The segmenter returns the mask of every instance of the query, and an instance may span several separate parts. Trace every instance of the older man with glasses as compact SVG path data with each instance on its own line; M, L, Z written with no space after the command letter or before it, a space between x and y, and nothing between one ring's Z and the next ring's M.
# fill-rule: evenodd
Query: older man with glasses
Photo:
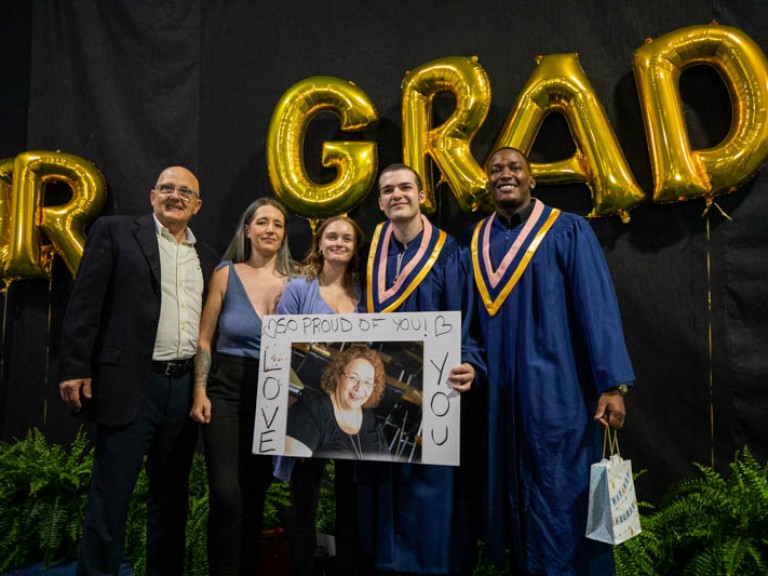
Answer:
M197 430L188 414L191 403L192 359L196 351L204 281L195 238L187 224L201 207L198 179L184 167L165 168L149 195L153 213L140 217L110 216L97 219L90 232L63 323L60 353L60 397L77 412L97 423L97 433L93 473L86 512L77 573L81 575L118 574L124 553L125 527L129 501L145 456L149 485L147 512L147 574L179 575L183 573L188 478Z

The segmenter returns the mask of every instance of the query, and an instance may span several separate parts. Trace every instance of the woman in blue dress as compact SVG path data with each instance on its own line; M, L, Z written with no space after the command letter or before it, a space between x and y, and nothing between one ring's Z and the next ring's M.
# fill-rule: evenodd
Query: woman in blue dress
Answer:
M340 215L323 221L316 231L308 254L300 268L302 276L291 279L277 305L277 314L315 314L352 313L356 311L361 297L359 251L364 239L364 233L354 221ZM289 532L292 573L296 576L309 576L313 575L316 540L315 522L321 482L326 462L320 458L303 458L295 460L291 477L292 520ZM337 575L355 574L359 566L359 546L357 530L356 494L353 477L354 472L353 463L346 460L337 460L335 466Z
M255 201L245 210L238 223L234 238L209 282L208 294L201 317L198 351L195 357L195 384L191 417L202 424L210 494L210 513L208 527L208 550L210 573L218 576L259 574L257 553L266 493L272 479L272 458L251 454L260 350L261 317L274 312L275 304L286 285L291 271L291 261L285 235L286 211L278 201L265 197Z

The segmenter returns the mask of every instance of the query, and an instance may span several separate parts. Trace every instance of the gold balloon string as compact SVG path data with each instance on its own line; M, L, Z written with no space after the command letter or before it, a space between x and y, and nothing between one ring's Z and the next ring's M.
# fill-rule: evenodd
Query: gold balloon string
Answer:
M707 242L706 261L707 286L708 338L708 385L710 412L710 437L711 465L714 469L714 443L715 439L714 422L713 374L713 352L712 307L711 270L711 245L710 222L710 215L707 209L706 214L706 238Z
M711 208L713 205L717 209L722 216L729 221L733 221L733 218L729 216L719 204L712 199L707 199L705 208L701 216L708 216Z
M710 223L711 213L711 208L713 205L725 219L731 222L734 221L713 198L707 198L705 209L701 216L706 218L706 241L707 245L706 258L707 293L708 333L708 381L710 412L710 432L711 466L714 468L715 463L714 452L715 432L714 419L714 396L713 373L714 358L713 357L713 318L711 264L712 244Z
M3 290L2 288L3 298L2 329L0 336L0 384L5 383L5 341L7 326L9 295L11 281L5 280Z
M441 186L444 185L448 188L448 192L450 192L449 184L444 175L445 174L440 173L440 178L438 182L435 187L436 190L441 190L441 192L435 199L435 213L434 217L437 223L442 223L442 210L443 204L442 199L444 194L442 192Z
M50 354L51 328L52 323L53 279L53 274L51 274L49 278L48 287L48 308L46 334L45 361L44 382L44 386L43 390L47 391L49 386ZM45 427L47 422L47 394L43 394L43 427Z

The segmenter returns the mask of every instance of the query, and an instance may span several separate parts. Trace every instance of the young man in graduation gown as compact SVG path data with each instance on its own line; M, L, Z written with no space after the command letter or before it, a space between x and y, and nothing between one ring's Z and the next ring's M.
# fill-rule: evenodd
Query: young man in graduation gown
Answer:
M470 246L461 248L465 272L474 276L473 313L479 324L487 354L487 432L484 469L483 514L487 555L494 563L505 564L507 549L514 574L561 575L614 574L612 547L585 539L590 465L600 459L604 425L621 429L625 414L623 395L635 379L624 341L616 297L602 249L585 219L553 208L530 196L535 184L527 158L517 149L503 148L493 154L487 167L487 189L495 202L496 211L475 226Z
M476 534L470 528L471 504L464 491L463 470L448 466L366 463L361 468L359 476L361 536L363 548L371 553L374 563L379 570L400 573L467 574L472 570L477 542ZM455 240L433 225L421 214L420 203L425 199L418 173L402 163L384 168L379 178L379 206L388 219L376 228L371 243L367 268L364 302L366 312L423 312L451 309L447 293L448 285L455 281ZM475 367L484 371L484 365L477 348L462 345L462 363L452 369L448 378L455 390L468 391L475 377Z

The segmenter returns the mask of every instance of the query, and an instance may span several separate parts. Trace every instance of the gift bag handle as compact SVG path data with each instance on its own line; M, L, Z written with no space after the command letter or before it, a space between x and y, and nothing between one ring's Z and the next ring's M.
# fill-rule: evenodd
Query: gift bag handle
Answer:
M609 457L615 454L621 457L618 443L617 430L612 429L608 424L604 424L603 445L602 459L606 459L606 450L608 450Z

